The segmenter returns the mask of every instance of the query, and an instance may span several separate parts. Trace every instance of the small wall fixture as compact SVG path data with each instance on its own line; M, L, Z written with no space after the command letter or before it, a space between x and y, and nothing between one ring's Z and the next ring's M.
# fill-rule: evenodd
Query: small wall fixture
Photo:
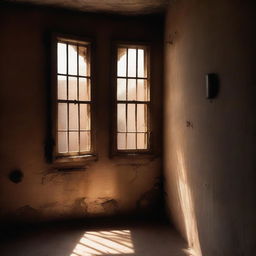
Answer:
M217 74L213 73L210 73L206 74L206 98L208 99L212 99L216 98L219 92L219 79Z

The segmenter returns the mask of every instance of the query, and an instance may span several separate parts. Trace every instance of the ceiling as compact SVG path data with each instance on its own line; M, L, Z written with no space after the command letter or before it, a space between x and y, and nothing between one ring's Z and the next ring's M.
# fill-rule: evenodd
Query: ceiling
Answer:
M142 14L148 14L159 13L164 12L169 0L9 0L9 2L13 2L30 3L39 5L43 5L52 6L77 10L88 12L114 13L121 14L131 15Z

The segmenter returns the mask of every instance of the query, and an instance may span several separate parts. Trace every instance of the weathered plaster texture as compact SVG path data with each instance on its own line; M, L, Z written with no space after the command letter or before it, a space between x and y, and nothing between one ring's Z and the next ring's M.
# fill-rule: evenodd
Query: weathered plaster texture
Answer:
M255 197L256 191L255 152L256 138L255 134L256 122L256 117L255 95L256 91L255 68L256 44L255 23L255 1L203 0L177 0L170 6L166 20L165 51L166 66L165 71L166 84L165 93L165 169L167 198L175 224L183 235L187 239L198 255L217 256L246 256L255 255L256 247L256 202ZM205 96L205 73L215 73L219 75L220 81L220 89L218 97L212 100L207 100Z
M24 6L3 5L0 10L0 28L1 32L0 49L0 83L1 125L0 129L1 139L0 147L1 159L0 186L0 216L3 221L7 218L20 220L27 219L31 220L69 218L102 215L135 213L139 211L137 207L137 202L143 194L153 188L156 181L162 174L162 161L161 157L162 145L162 119L161 115L162 109L161 101L162 93L162 50L163 20L161 16L126 18L122 17L84 14L75 12ZM98 160L89 162L86 166L76 169L56 169L54 165L47 163L44 150L47 131L47 93L51 68L50 56L51 32L58 32L90 38L94 40L95 53L94 57L95 73L94 81L95 91L96 145ZM151 42L151 54L155 60L152 64L152 111L154 136L155 156L146 159L134 157L126 158L111 157L109 152L111 141L110 131L112 116L110 92L111 88L111 43L115 40L142 41ZM11 172L19 169L23 173L18 178L19 182L10 181ZM153 206L157 203L152 201Z

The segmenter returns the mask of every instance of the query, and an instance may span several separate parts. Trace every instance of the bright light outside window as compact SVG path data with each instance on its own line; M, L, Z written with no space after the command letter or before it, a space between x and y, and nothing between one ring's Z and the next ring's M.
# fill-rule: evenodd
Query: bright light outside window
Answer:
M149 138L150 134L149 125L149 114L150 92L148 62L149 51L147 47L139 46L134 47L126 46L119 46L117 49L117 75L116 80L117 90L117 98L116 102L117 112L117 150L122 151L144 151L149 149Z
M57 44L57 126L57 150L59 155L80 155L87 154L92 151L91 135L91 83L90 60L90 44L86 42L59 38Z

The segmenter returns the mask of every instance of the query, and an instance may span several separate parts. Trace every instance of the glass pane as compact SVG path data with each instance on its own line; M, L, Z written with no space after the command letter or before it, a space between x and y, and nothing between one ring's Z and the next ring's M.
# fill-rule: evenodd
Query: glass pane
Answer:
M72 130L78 130L78 104L69 104L69 129Z
M67 132L58 132L58 152L60 153L64 153L68 152L67 137Z
M127 149L136 149L136 133L127 133Z
M80 132L80 151L90 151L91 149L91 133L89 132Z
M117 125L117 127L118 125L117 130L121 132L125 132L126 130L126 105L124 104L118 104L117 107L117 123L118 121Z
M91 100L90 83L90 79L84 78L79 78L79 100L85 101L89 101Z
M117 59L117 75L120 76L126 76L126 63L127 53L126 48L118 48Z
M67 104L65 103L58 103L58 130L67 130Z
M126 133L118 133L117 136L117 148L120 149L126 149Z
M128 110L127 117L127 128L128 132L134 132L136 131L135 122L135 104L128 104L128 107L127 112Z
M138 97L137 100L140 101L148 101L150 100L149 93L149 89L147 83L147 81L143 79L138 79L137 82L138 83L137 86L138 95L136 96Z
M77 100L77 78L75 77L69 77L68 80L68 99L71 100Z
M136 79L128 79L128 100L136 100Z
M137 149L147 149L147 133L137 133Z
M57 46L57 57L58 61L57 66L58 73L65 74L67 73L67 48L66 44L62 43L58 43Z
M78 55L79 61L79 75L86 76L90 76L89 63L87 52L89 50L85 47L83 47L79 46L79 52L78 50L79 56Z
M142 49L138 49L138 77L146 77L147 72L146 68L147 69L145 61L145 57L144 55L145 51Z
M117 79L117 100L126 100L126 79Z
M72 45L68 45L68 73L72 75L77 75L77 46Z
M66 76L58 76L58 99L65 100L67 99L67 85Z
M90 130L90 124L91 126L90 117L90 105L88 104L80 104L80 129L85 130Z
M79 133L77 132L69 132L69 152L78 152L79 150Z
M145 104L137 104L137 131L140 132L146 132L147 130L147 105Z
M128 49L128 76L131 77L136 77L136 49Z

